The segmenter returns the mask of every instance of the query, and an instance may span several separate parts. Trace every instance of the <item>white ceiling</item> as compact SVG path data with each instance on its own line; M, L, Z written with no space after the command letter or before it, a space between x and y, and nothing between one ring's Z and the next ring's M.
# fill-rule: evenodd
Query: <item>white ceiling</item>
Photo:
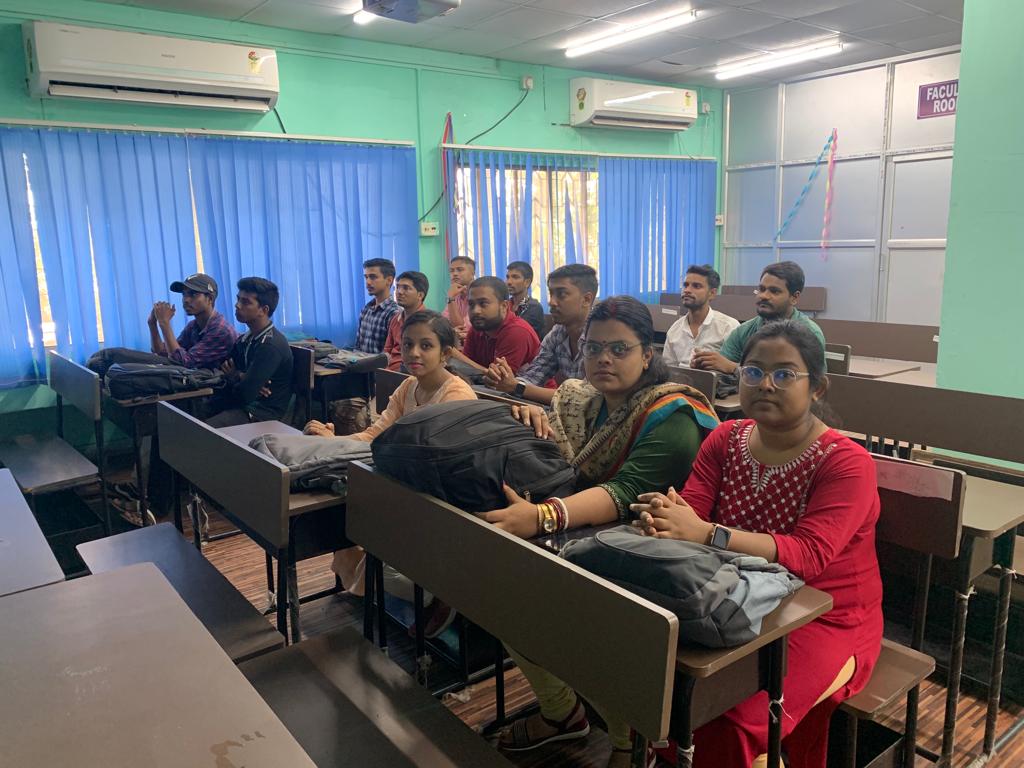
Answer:
M446 16L415 25L381 18L363 27L352 23L352 13L361 7L361 0L99 0L107 2L420 47L670 82L715 85L712 70L719 65L814 41L839 33L846 46L839 55L729 82L730 87L780 80L811 72L959 44L964 0L462 0L461 7ZM677 29L605 51L567 60L563 52L568 43L623 29L649 17L692 8L699 10L698 20Z

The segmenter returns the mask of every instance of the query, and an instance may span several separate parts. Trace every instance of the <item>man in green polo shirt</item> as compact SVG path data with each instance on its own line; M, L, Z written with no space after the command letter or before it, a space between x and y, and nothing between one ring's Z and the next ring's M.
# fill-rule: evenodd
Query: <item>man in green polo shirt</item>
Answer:
M819 325L795 308L805 284L805 276L801 267L793 261L784 261L769 265L764 269L756 292L757 302L757 316L743 323L727 337L720 351L697 350L693 357L693 367L717 371L724 374L735 374L747 341L766 323L782 320L796 320L805 322L821 343L823 358L825 339Z

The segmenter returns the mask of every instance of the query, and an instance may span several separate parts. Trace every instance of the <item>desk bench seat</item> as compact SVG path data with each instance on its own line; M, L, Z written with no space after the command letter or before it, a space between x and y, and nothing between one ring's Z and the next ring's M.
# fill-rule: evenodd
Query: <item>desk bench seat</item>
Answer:
M840 705L842 710L862 720L877 721L883 711L925 680L935 670L935 662L932 657L887 639L883 639L881 653L867 685L863 690Z
M76 549L91 573L96 574L139 563L149 562L156 565L190 609L232 660L237 663L282 647L285 640L247 599L169 523L162 523L79 545Z
M99 468L59 437L49 436L21 435L0 444L0 463L10 470L23 493L30 494L53 491L71 487L98 477Z
M318 766L364 766L368 768L455 768L508 768L512 765L352 627L304 641L239 665L242 672Z

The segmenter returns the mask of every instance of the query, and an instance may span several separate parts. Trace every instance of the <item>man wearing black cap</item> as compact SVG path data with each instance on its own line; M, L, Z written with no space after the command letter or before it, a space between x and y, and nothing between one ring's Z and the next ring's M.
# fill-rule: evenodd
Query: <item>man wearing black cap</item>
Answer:
M170 291L183 294L182 305L186 314L193 318L176 338L170 324L176 310L172 304L162 301L156 302L148 319L152 350L156 354L167 357L174 363L190 368L217 369L231 354L237 335L235 328L214 308L218 287L213 278L203 273L196 273L181 281L175 281L170 286Z

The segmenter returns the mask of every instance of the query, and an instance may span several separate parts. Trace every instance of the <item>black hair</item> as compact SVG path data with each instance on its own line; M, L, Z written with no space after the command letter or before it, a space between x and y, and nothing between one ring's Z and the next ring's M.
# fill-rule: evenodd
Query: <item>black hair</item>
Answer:
M817 388L827 379L823 345L805 322L798 320L779 320L764 324L746 343L741 358L741 365L743 365L757 343L771 339L782 339L788 342L797 350L809 373L809 382L812 390Z
M688 267L685 274L696 274L705 278L710 289L718 290L721 285L721 279L720 274L710 265L707 264L703 265L692 265Z
M364 269L375 268L379 268L384 277L394 277L396 273L396 267L392 261L384 258L374 258L366 261L363 264Z
M591 293L596 297L599 286L597 274L593 268L584 264L568 264L554 270L548 274L548 283L556 279L565 279L569 281L583 293Z
M653 348L655 332L652 318L647 306L631 296L619 295L602 300L595 305L587 320L584 332L586 336L592 323L596 321L617 320L631 329L639 339L644 351L652 350L652 357L647 369L643 372L636 389L663 383L669 380L669 371L661 356Z
M450 260L450 264L458 262L462 262L465 263L471 267L475 274L476 268L476 264L475 260L467 256L456 256Z
M259 305L268 307L268 317L273 315L279 302L279 293L278 286L271 281L264 278L252 276L240 279L237 284L237 289L242 292L254 294Z
M805 275L803 270L797 262L789 261L783 261L771 264L762 269L762 275L768 274L784 281L790 294L795 294L803 291L805 284Z
M403 335L405 330L414 325L423 324L427 325L438 338L442 350L456 347L456 333L448 319L431 310L422 310L407 317L403 325Z
M509 296L508 285L502 280L493 276L485 276L474 279L470 284L468 290L481 287L488 287L492 289L499 302L508 300Z
M429 281L427 277L424 273L416 271L405 271L399 275L396 281L405 279L412 283L416 291L422 293L425 299L429 290Z
M527 282L532 283L534 275L533 269L531 265L524 261L513 261L508 264L506 268L506 273L512 271L517 271L525 278Z

